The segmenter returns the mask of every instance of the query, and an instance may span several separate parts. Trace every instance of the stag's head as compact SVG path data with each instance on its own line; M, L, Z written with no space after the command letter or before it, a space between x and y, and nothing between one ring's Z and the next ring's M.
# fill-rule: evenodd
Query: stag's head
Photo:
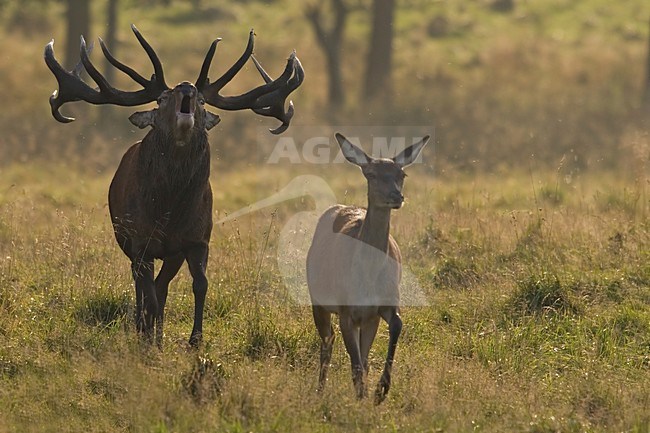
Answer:
M219 116L205 109L205 101L199 91L192 83L185 81L170 89L163 91L157 100L158 106L152 110L136 112L129 117L130 122L140 128L152 127L159 130L163 135L173 137L177 146L184 146L190 142L193 134L208 130L218 124L220 120Z
M210 129L219 122L219 116L205 109L205 104L224 110L235 110L250 109L260 115L274 117L283 123L271 133L278 134L287 129L294 112L292 101L285 111L285 102L289 94L299 87L304 79L304 71L294 51L289 57L284 71L275 81L269 76L252 54L254 45L254 33L251 29L246 49L240 58L219 78L212 83L208 77L209 69L220 38L212 43L207 53L195 84L185 81L171 89L165 82L162 64L153 49L133 25L132 30L151 60L154 70L150 79L145 78L133 69L114 58L100 38L101 50L111 64L143 87L137 91L123 91L112 87L89 59L89 51L83 37L81 37L80 62L72 71L66 71L54 57L53 40L46 46L44 56L47 65L58 81L59 90L54 92L50 98L52 113L56 120L67 124L75 119L61 115L59 109L64 103L75 101L84 101L93 104L109 104L123 106L136 106L157 101L158 107L148 111L134 113L130 118L131 122L139 127L167 128L180 145L184 144L193 131ZM250 58L266 83L245 93L235 96L225 96L220 93ZM98 88L92 88L79 77L83 68L96 83Z

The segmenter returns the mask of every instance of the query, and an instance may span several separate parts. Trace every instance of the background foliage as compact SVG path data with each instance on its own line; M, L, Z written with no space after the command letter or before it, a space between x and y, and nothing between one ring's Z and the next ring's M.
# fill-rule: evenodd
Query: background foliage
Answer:
M392 85L394 92L390 100L364 104L362 90L371 24L369 0L350 1L340 57L346 99L343 107L328 108L326 63L306 16L309 6L281 0L236 2L124 1L119 2L115 54L144 73L151 69L128 24L136 23L158 51L164 63L170 83L195 77L211 39L223 37L212 75L222 72L242 50L248 30L253 26L258 34L256 53L270 71L277 73L285 56L295 48L308 72L308 82L294 97L298 110L295 121L297 125L428 125L436 132L436 164L470 170L490 170L520 165L524 159L555 168L561 160L575 169L626 167L647 153L647 115L640 109L644 88L650 7L641 0L621 5L605 1L517 1L505 10L496 7L503 2L477 1L398 1L394 25ZM46 42L55 37L57 54L63 62L66 28L64 2L40 0L17 2L5 1L1 9L3 22L3 60L0 72L11 107L2 117L3 144L0 153L3 163L34 157L83 158L101 166L113 166L125 145L139 136L124 119L131 111L117 108L119 114L105 122L106 112L89 106L73 109L81 121L63 128L49 121L46 98L57 85L39 57ZM251 114L226 114L218 132L220 157L230 162L245 160L252 137L250 125L262 120L251 120ZM107 1L93 1L89 40L107 35ZM251 70L230 86L235 93L260 82ZM124 88L133 85L119 75L116 82ZM101 66L99 51L93 56Z

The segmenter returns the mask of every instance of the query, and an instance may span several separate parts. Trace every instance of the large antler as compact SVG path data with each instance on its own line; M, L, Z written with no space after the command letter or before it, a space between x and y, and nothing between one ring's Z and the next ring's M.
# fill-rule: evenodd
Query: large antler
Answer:
M285 113L284 105L288 95L301 85L304 79L304 72L299 60L293 52L288 59L284 72L276 80L272 80L256 59L252 56L254 44L254 33L251 29L247 46L241 57L218 79L210 84L208 77L208 71L218 43L221 39L215 40L210 47L203 64L196 86L203 95L207 104L226 110L233 110L250 109L261 115L273 117L283 122L279 127L270 131L275 134L280 134L286 130L294 113L293 104L290 100L288 109ZM238 96L223 96L219 93L224 86L228 84L241 69L250 57L266 83Z
M131 68L115 59L100 38L100 43L103 53L111 64L142 86L143 89L136 91L122 91L111 86L105 78L95 67L90 60L88 55L91 50L86 48L86 43L82 35L80 51L81 63L71 71L66 71L54 57L53 40L46 45L44 54L45 62L56 78L59 86L58 92L56 89L50 98L50 103L53 117L60 122L65 123L72 122L74 118L64 116L58 111L64 103L80 100L98 105L109 104L124 106L132 106L141 105L156 100L168 87L165 82L162 65L154 50L147 42L133 24L132 29L136 37L150 58L154 69L154 73L149 81ZM87 71L98 87L93 89L80 78L81 66Z

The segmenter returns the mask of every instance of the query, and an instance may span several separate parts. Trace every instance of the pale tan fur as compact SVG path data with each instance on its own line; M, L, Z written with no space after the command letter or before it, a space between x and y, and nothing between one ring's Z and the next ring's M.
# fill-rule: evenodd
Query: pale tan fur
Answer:
M402 324L399 312L399 285L401 277L401 254L397 244L390 234L390 210L400 208L404 198L401 192L405 175L402 168L413 162L426 142L428 137L409 147L393 159L371 158L341 135L337 134L337 139L346 158L360 167L368 182L368 209L352 206L336 205L327 209L319 219L307 258L307 277L315 324L322 340L319 391L325 384L335 335L331 322L331 314L339 315L341 333L351 361L353 380L358 398L363 398L367 393L368 355L378 329L380 319L384 319L389 325L389 346L384 370L375 392L375 402L381 402L390 388L392 363Z

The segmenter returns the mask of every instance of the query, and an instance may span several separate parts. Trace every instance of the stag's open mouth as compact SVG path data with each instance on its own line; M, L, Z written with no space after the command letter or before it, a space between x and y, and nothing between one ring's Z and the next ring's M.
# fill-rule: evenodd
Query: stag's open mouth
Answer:
M194 107L193 100L192 96L188 95L179 96L181 97L177 97L176 106L177 128L184 130L188 130L193 128L194 124Z
M192 114L191 111L191 97L186 95L182 97L182 98L180 106L180 113L185 114Z

